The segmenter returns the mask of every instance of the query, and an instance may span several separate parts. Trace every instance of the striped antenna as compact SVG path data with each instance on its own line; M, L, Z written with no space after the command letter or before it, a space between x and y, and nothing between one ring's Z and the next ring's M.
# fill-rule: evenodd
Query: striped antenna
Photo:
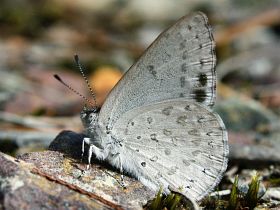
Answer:
M92 96L93 96L94 104L95 104L94 107L97 108L97 105L96 96L93 90L90 85L88 80L84 73L82 66L79 59L78 55L75 55L74 58L77 66L84 79L86 82Z
M81 97L86 101L92 106L96 108L96 103L94 104L87 98L80 93L74 89L69 85L62 80L56 73L55 75L53 75L55 79L56 79L65 86L72 91Z

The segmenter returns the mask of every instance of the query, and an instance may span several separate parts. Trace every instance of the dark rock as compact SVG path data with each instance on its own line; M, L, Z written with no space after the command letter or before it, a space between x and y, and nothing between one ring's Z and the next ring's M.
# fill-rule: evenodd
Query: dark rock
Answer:
M81 134L70 131L62 131L62 132L58 134L56 138L51 142L49 146L49 150L53 151L57 151L65 154L73 158L80 159L81 157L82 145L82 141L85 136L83 135L85 134Z

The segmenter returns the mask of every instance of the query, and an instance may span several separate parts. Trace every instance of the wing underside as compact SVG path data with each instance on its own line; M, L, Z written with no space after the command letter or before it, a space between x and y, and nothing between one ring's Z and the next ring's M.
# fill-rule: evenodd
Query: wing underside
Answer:
M111 134L123 142L125 151L135 154L133 160L141 171L143 177L152 181L155 185L169 187L195 199L199 200L212 191L214 187L218 184L227 166L228 147L227 140L227 133L221 119L207 108L197 103L181 100L169 100L154 104L140 107L127 112L117 121Z
M216 81L215 66L216 62L215 51L215 46L211 30L207 18L204 14L199 12L192 15L183 17L176 23L160 35L133 66L126 73L110 93L102 107L99 118L100 124L110 130L118 118L127 111L137 107L164 100L180 98L204 104L206 106L210 107L214 104L216 92Z

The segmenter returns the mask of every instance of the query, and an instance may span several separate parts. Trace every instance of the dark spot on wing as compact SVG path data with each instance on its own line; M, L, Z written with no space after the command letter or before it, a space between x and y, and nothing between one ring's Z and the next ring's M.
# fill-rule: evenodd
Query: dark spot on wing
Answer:
M131 125L134 126L134 122L131 122Z
M181 50L185 48L186 48L186 40L182 40L184 41L180 43L180 45L179 49Z
M182 58L184 61L187 57L188 51L187 50L183 52Z
M198 39L199 37L198 33L196 36L195 34L195 38Z
M183 115L178 117L176 122L181 125L184 126L188 125L187 124L188 118L186 115Z
M182 88L186 85L186 82L185 77L181 76L183 77L180 77L180 84Z
M167 173L169 175L174 175L178 169L178 167L176 166L172 166Z
M190 166L190 164L188 160L184 159L182 160L183 162L186 166Z
M207 79L208 79L206 74L205 73L201 73L199 76L199 81L202 86L205 86L207 83Z
M172 131L167 129L164 129L163 132L164 135L169 136L172 134Z
M185 73L186 71L187 73L187 67L186 63L183 63L181 66L181 71Z
M152 117L148 117L147 120L147 121L150 125L153 121Z
M186 105L185 110L188 111L192 111L192 108L191 110L190 105Z
M157 74L158 73L154 70L154 66L152 65L148 65L148 70L155 78Z
M203 116L199 116L197 120L198 124L199 123L207 122L207 119Z
M156 162L158 160L158 156L154 156L150 159L152 162Z
M171 154L171 150L168 148L167 147L164 151L166 155L170 155Z
M141 165L144 167L146 167L146 162L141 162Z
M214 141L210 141L209 143L208 141L208 145L213 148L214 147L213 142Z
M191 153L193 154L191 155L196 156L202 152L200 150L196 150Z
M151 134L150 136L151 140L158 142L157 135L155 134Z
M200 68L203 68L203 66L208 65L213 65L213 59L211 58L202 58L199 60L200 64Z
M191 140L191 141L195 146L199 146L201 142L201 140L199 139L195 140Z
M210 49L212 50L212 54L215 55L216 55L216 51L215 48Z
M171 106L167 106L169 107L164 108L162 111L163 114L168 116L169 115L171 114L171 110L174 108Z
M141 136L137 136L137 139L141 139Z
M201 135L199 131L200 130L194 129L190 130L188 132L189 135L197 136L200 136Z
M191 30L192 30L192 26L190 25L188 25L188 29Z
M207 94L206 94L205 90L197 89L194 91L195 99L196 101L201 103L205 101L206 99Z
M210 154L208 156L210 160L213 160L214 156Z
M174 146L177 146L177 142L181 139L179 137L175 136L170 138L172 139L171 140Z

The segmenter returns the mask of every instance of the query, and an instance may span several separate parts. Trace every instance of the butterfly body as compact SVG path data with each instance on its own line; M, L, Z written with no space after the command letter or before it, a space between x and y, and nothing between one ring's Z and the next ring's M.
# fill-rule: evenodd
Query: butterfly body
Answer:
M152 190L157 190L161 187L168 193L170 188L194 199L199 200L209 193L219 183L227 166L228 147L226 129L220 117L211 110L216 96L216 76L215 69L216 59L214 50L215 46L211 30L206 17L203 13L197 13L184 17L160 35L141 57L127 72L110 93L100 111L95 108L85 108L81 113L81 117L85 130L86 137L83 142L83 152L85 143L89 144L89 164L93 153L97 159L107 161L113 166L132 175Z

